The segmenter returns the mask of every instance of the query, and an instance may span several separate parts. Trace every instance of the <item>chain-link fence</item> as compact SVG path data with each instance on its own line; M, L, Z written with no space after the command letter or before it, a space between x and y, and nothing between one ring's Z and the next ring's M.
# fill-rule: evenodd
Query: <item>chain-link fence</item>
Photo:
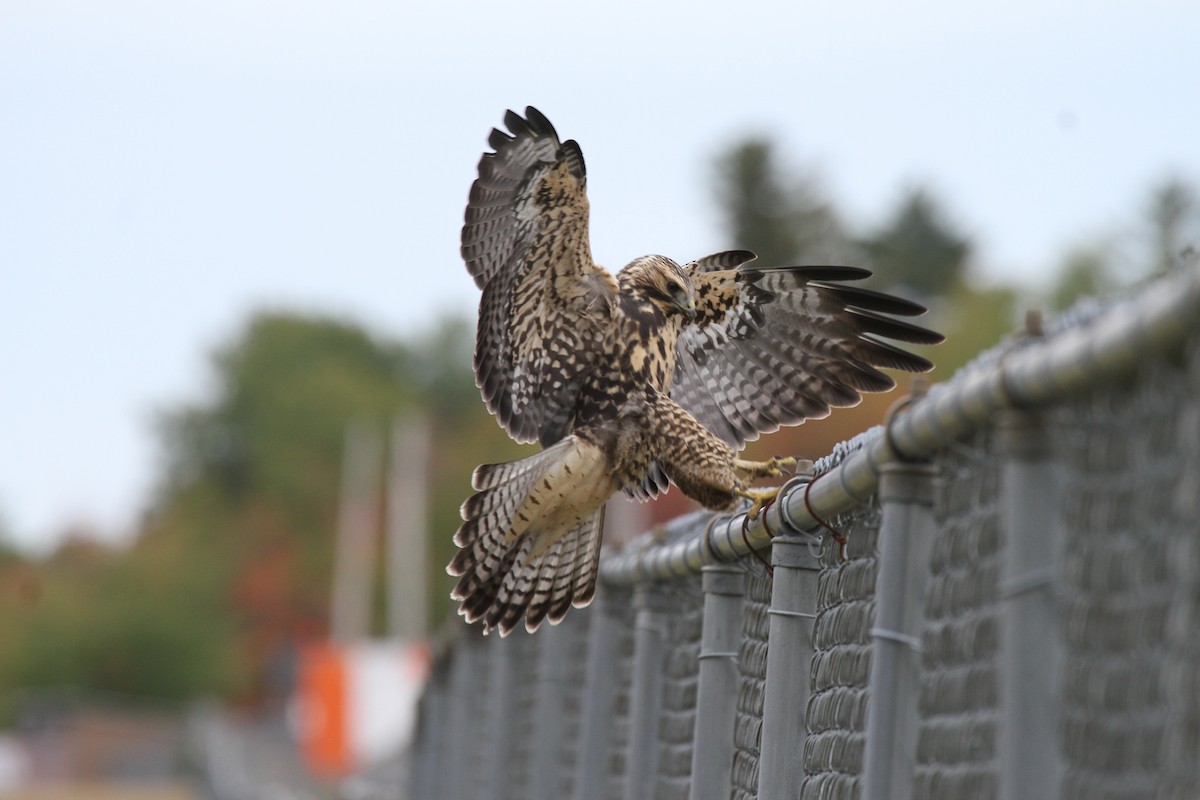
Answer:
M1200 798L1200 264L1193 265L1121 302L1077 312L1041 331L1034 328L977 360L954 380L907 404L887 424L836 448L809 477L794 479L760 521L692 514L604 559L598 602L535 636L485 637L468 628L439 661L423 701L409 789L412 798L909 798ZM848 539L843 559L833 535Z

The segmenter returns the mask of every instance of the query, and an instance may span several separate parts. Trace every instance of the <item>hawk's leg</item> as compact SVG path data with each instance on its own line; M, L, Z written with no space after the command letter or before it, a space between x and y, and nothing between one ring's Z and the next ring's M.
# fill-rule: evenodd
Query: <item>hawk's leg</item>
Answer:
M734 495L746 498L751 501L751 505L747 512L747 516L752 520L757 518L763 508L777 497L782 487L758 488L748 488L738 487L733 490Z
M735 472L742 480L751 481L762 478L782 477L786 474L794 474L797 466L797 460L792 457L780 457L776 456L766 461L757 462L744 460L735 458L732 465Z
M716 511L731 512L736 510L741 496L753 502L751 515L756 518L763 507L778 494L779 489L750 489L750 484L758 479L783 477L798 466L795 458L777 457L764 461L750 461L737 458L731 447L702 425L670 398L656 393L647 398L653 405L654 424L648 431L653 455L669 478L689 497Z
M798 463L796 458L776 456L766 461L757 462L738 459L733 460L733 469L740 479L747 482L762 478L782 477L786 474L794 474ZM733 491L734 495L747 498L752 502L747 513L750 519L756 519L763 508L777 497L781 487L758 489L739 485Z

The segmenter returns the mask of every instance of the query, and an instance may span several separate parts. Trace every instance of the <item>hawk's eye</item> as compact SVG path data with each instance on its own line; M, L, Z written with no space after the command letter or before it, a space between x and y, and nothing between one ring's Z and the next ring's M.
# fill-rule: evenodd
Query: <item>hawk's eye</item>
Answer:
M675 280L670 280L667 285L667 290L670 295L676 295L682 292L682 288Z

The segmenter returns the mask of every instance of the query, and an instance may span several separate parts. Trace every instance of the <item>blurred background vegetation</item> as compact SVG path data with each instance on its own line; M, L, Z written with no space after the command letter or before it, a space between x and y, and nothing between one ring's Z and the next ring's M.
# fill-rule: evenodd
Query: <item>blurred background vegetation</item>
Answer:
M34 558L0 542L0 724L11 721L22 698L39 690L69 688L138 698L167 707L212 694L249 708L279 703L289 684L292 656L298 646L326 634L342 448L348 424L366 421L383 427L398 415L419 411L432 421L435 446L429 467L430 488L430 625L452 613L443 566L453 554L451 539L474 465L521 455L485 411L472 380L473 319L446 319L418 339L389 342L352 320L275 310L258 312L210 357L215 393L164 413L156 422L164 473L130 545L103 546L85 529L71 531L52 554ZM769 138L737 142L716 158L710 175L729 246L753 249L764 263L850 263L875 269L874 287L902 293L931 307L928 324L947 334L948 342L930 352L940 381L1012 329L1025 306L1065 307L1082 295L1110 292L1170 269L1173 258L1198 230L1196 194L1190 186L1170 178L1149 189L1143 208L1130 208L1127 224L1070 249L1037 287L982 281L966 220L956 220L929 186L900 190L892 213L877 224L860 230L838 212L809 167L785 162ZM756 442L756 450L814 457L879 420L895 397L875 397L861 407Z

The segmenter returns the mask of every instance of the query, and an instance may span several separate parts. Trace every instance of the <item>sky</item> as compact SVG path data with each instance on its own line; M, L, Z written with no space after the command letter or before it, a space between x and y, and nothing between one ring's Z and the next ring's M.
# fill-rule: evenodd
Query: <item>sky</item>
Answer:
M643 253L661 252L681 261L727 247L710 190L712 157L737 137L765 133L796 168L811 169L834 206L858 229L881 224L907 187L929 186L974 246L982 279L1043 284L1067 248L1127 229L1153 185L1171 174L1200 181L1200 105L1195 101L1200 3L1154 0L1121 3L1012 0L1004 4L889 0L692 2L367 2L1 0L0 13L0 531L18 546L44 552L71 526L87 526L116 541L129 535L152 496L161 462L154 422L161 411L213 397L209 357L259 308L290 309L352 317L387 337L416 334L444 313L472 314L479 297L457 254L466 195L487 136L508 108L540 107L564 138L578 139L588 162L593 254L612 269Z

